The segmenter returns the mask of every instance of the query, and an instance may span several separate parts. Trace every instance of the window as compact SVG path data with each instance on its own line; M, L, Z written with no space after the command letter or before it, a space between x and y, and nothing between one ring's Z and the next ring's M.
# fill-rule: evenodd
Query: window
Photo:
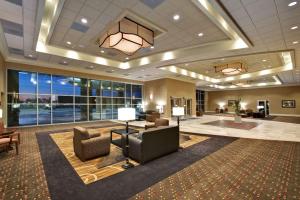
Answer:
M205 91L200 90L196 90L196 111L203 112L205 111Z
M135 107L139 112L142 102L142 86L109 81L105 80L91 80L83 78L49 74L11 70L6 71L8 75L7 80L9 84L7 84L7 98L8 126L17 126L36 125L62 123L101 120L117 119L118 108L125 107Z

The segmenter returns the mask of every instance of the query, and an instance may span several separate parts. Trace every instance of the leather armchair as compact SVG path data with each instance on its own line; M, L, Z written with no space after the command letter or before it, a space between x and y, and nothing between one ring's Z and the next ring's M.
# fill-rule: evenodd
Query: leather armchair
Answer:
M156 158L158 158L173 152L178 151L179 147L179 126L170 126L168 127L161 127L153 129L146 130L143 132L137 134L133 134L129 135L129 157L133 159L142 164L143 164Z
M156 128L160 126L169 126L169 120L165 119L156 119L154 124L146 125L145 124L145 128L146 130L150 128Z
M110 135L102 135L98 132L93 131L80 127L75 127L74 129L73 144L75 154L81 161L85 161L92 158L109 154L110 152Z

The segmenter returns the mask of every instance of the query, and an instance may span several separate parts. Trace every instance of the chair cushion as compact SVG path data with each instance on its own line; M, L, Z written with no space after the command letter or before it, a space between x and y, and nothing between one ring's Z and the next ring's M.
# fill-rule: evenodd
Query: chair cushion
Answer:
M10 138L0 138L0 144L10 143L8 142L10 142Z

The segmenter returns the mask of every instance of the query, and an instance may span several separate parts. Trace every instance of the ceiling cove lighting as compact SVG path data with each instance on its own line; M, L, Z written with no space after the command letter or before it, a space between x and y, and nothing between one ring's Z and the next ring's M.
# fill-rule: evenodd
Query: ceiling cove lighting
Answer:
M239 62L235 62L237 63L223 64L214 66L216 74L217 73L221 72L225 75L235 75L245 72L247 72L247 68L245 67L243 63Z
M106 48L111 48L116 49L128 55L132 55L140 49L142 48L146 48L150 47L154 45L154 32L140 24L137 23L130 19L125 17L125 18L121 19L118 23L111 27L103 36L98 39L99 47Z
M287 5L290 7L291 7L297 4L297 2L295 1L292 2Z

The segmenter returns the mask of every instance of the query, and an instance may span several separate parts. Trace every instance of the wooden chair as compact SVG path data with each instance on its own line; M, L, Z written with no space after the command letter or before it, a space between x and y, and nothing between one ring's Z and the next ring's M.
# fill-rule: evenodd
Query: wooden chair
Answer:
M15 146L17 156L19 153L19 145L21 142L20 133L18 132L14 132L14 133L6 135L2 135L2 137L0 134L0 141L3 141L1 142L0 143L0 145L5 146L6 151L8 151L9 148L13 143ZM5 129L4 124L1 120L0 123L0 133ZM8 146L8 147L6 146L7 144Z

